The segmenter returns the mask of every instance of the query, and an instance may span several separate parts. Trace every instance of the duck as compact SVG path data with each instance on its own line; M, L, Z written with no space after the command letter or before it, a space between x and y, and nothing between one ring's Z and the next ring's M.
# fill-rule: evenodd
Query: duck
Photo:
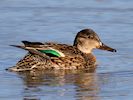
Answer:
M95 31L89 28L85 29L84 29L78 32L74 40L73 45L63 44L51 42L47 42L43 43L41 42L36 42L22 41L23 45L11 45L11 46L23 49L29 52L22 58L22 59L18 61L16 65L12 67L10 67L6 70L18 72L26 71L39 70L43 71L41 70L53 69L51 70L61 69L65 70L66 69L74 70L79 69L88 69L95 65L96 65L96 58L92 53L94 49L99 49L108 51L112 52L116 52L116 49L110 47L106 45L101 41L99 37Z

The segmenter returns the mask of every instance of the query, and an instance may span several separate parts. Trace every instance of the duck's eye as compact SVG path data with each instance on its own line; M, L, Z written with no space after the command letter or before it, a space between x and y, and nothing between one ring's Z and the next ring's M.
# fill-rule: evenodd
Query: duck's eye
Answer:
M87 37L90 39L93 39L93 35L91 35Z

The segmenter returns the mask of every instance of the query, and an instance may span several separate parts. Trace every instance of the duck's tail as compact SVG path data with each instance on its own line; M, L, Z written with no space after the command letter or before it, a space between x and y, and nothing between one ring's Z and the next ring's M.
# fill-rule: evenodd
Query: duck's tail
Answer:
M38 56L45 57L46 59L46 55L45 54L40 52L37 50L33 48L24 46L18 45L9 45L11 46L23 49L28 51L33 54L40 55Z

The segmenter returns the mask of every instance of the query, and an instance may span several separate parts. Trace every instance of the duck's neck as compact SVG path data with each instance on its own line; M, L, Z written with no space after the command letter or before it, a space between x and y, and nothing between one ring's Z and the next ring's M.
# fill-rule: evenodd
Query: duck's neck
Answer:
M91 53L86 53L88 54L84 53L83 52L83 56L88 65L90 65L95 64L96 60L96 57Z

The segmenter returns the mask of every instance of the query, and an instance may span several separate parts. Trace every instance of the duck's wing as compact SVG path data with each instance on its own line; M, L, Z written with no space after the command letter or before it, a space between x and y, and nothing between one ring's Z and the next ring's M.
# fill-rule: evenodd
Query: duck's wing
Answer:
M65 57L65 54L62 52L60 52L62 51L57 48L56 47L57 44L51 43L47 43L35 42L23 41L21 42L25 45L11 45L11 46L23 49L29 51L30 53L38 55L42 57L46 57L46 55L52 57Z

